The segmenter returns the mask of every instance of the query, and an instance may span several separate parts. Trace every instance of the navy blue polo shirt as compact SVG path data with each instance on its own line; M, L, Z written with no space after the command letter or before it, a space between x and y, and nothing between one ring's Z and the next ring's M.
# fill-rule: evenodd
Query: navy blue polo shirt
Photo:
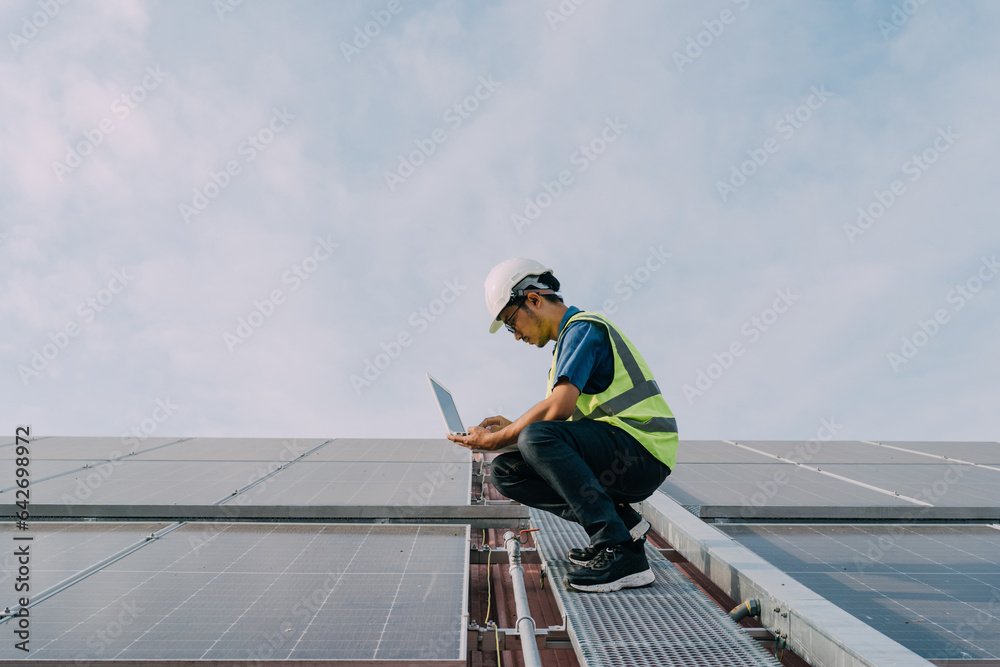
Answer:
M563 377L585 394L597 394L606 390L612 383L614 376L614 363L611 345L607 331L603 326L586 321L575 321L567 326L566 322L575 314L581 312L579 308L570 306L561 321L555 375L557 385Z

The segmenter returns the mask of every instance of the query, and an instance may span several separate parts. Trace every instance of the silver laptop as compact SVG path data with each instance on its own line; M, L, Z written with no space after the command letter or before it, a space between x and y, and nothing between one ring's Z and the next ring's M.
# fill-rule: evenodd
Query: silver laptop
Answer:
M465 428L456 408L452 395L444 386L428 374L426 374L437 401L448 430L449 434L454 435L463 436L467 435Z

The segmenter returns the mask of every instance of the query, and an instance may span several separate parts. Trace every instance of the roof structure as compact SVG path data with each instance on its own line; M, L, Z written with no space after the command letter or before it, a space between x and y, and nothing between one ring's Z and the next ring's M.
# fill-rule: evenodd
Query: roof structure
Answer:
M585 539L580 527L502 499L489 486L488 464L443 439L388 440L191 438L148 438L132 451L115 438L47 437L30 441L30 515L24 527L17 524L16 442L0 442L0 531L9 547L1 557L0 592L4 590L0 662L150 664L267 662L396 665L521 664L524 639L517 635L502 532L541 528L522 553L543 665L775 664L775 645L785 664L842 665L1000 665L1000 444L994 443L931 443L682 441L677 469L641 509L657 530L646 549L658 580L650 587L600 597L566 593L560 584L567 547ZM762 601L759 622L731 623L723 606L753 597ZM29 605L23 610L14 586L25 573L14 552L28 548ZM16 648L18 626L27 627L29 654Z

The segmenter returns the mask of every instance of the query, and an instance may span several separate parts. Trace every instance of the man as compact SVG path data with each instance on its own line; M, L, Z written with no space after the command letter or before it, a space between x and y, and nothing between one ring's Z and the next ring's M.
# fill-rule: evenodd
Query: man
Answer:
M569 551L569 560L584 567L567 574L563 581L568 588L590 592L605 592L647 585L655 579L644 553L645 535L650 525L628 504L643 501L661 485L676 462L677 424L641 355L616 326L601 315L566 306L558 293L560 285L550 269L533 260L517 258L496 264L485 281L487 305L491 316L491 334L504 325L517 339L541 347L556 340L546 397L514 422L499 416L488 418L464 436L448 436L453 441L471 449L494 450L517 444L517 451L501 454L492 461L492 483L502 494L521 503L581 524L592 540L588 547Z

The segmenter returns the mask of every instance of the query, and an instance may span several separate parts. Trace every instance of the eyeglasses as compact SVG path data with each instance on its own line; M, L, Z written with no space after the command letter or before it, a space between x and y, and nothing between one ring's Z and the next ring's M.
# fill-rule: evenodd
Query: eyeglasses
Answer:
M518 311L523 307L524 303L522 302L504 322L504 325L510 333L516 333L515 329L512 323Z

